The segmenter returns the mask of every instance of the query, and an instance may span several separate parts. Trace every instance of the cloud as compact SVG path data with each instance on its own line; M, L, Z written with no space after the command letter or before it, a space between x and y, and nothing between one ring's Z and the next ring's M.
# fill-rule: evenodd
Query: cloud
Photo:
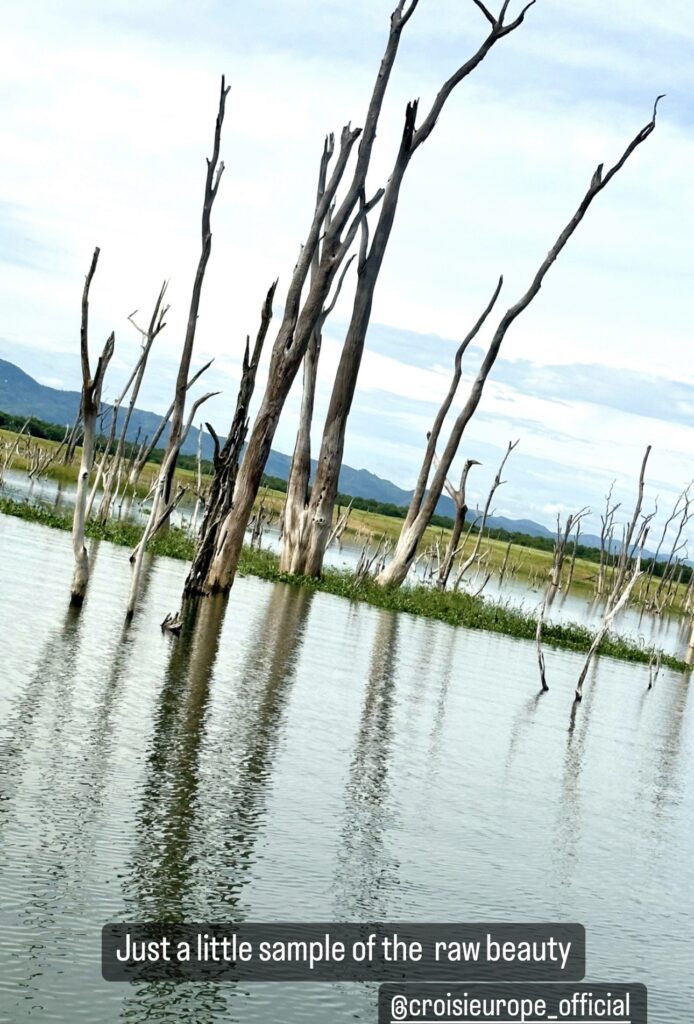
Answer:
M506 276L499 311L517 299L582 196L597 162L614 160L649 116L655 92L668 92L657 130L593 207L527 313L514 325L467 442L485 453L485 473L510 437L523 434L503 501L525 514L562 501L598 501L612 474L631 487L645 443L654 441L653 478L673 492L689 473L694 376L690 363L691 239L694 235L694 152L691 105L694 8L674 0L652 3L545 0L452 97L432 137L412 161L375 299L373 320L347 440L347 459L410 486L427 421L446 386L454 348L486 302L501 271ZM228 423L245 335L254 333L266 287L279 274L278 308L311 213L322 135L348 121L361 123L385 37L392 0L287 0L257 0L252 4L202 3L64 0L60 5L5 5L0 20L0 141L3 169L0 329L23 367L74 388L82 280L95 243L103 250L90 304L93 348L115 327L119 373L134 359L139 339L125 318L137 306L146 317L164 277L171 278L169 326L158 342L142 401L164 409L184 331L199 242L200 201L221 70L226 69L232 86L223 143L226 169L213 215L213 245L199 323L196 361L217 357L209 379L226 392L209 407L215 422ZM417 95L424 110L442 81L484 35L486 25L472 2L438 0L420 6L407 29L386 102L370 186L386 180L400 136L404 104ZM329 327L322 361L314 438L317 442L349 309L349 281ZM280 425L276 446L291 451L299 397L295 387ZM480 335L476 358L490 336Z

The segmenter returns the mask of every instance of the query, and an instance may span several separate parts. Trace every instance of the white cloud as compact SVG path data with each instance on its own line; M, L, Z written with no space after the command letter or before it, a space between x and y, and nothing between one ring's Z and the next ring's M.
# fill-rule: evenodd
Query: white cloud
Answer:
M81 283L95 243L103 249L92 300L93 347L115 326L121 365L133 357L139 340L124 318L136 306L145 316L164 277L170 277L172 310L154 367L167 367L181 344L198 248L204 157L209 153L220 70L226 69L232 84L223 147L226 170L213 216L213 247L199 325L198 358L213 354L228 391L214 408L227 417L245 335L255 331L263 294L279 273L281 298L310 214L323 132L362 118L387 23L391 0L329 0L318 19L309 0L233 5L162 0L154 6L107 0L95 7L79 0L49 6L35 1L4 8L0 28L0 140L3 156L3 201L13 213L11 239L1 251L0 332L12 342L63 352L76 351ZM535 304L508 334L504 358L547 364L597 363L694 381L690 352L691 239L694 234L694 154L688 98L692 75L687 43L694 35L694 8L675 1L653 3L542 0L517 32L454 95L433 135L411 166L374 306L374 321L452 339L462 336L484 305L500 270L507 278L500 309L518 297L579 200L597 162L614 160L649 115L655 89L669 93L657 130L597 202L549 277ZM596 411L588 395L576 394L569 405L518 392L507 382L490 387L471 437L503 446L519 420L537 425L527 456L564 466L572 477L589 465L601 481L615 461L632 477L646 440L660 448L657 474L672 485L685 475L693 438L687 425L648 421L622 410ZM407 32L389 95L371 185L384 181L397 143L405 100L420 94L423 108L459 58L486 29L478 12L457 0L422 3ZM415 438L420 436L426 416L406 401L438 401L447 384L448 347L424 370L370 350L364 358L357 409L383 389L400 403ZM408 483L413 478L416 443L397 454L385 438L378 467L355 420L346 444L353 461ZM333 327L323 355L319 411L322 407L338 355L339 332ZM278 446L291 450L295 394L278 433ZM521 498L538 509L557 501L556 494L530 495ZM345 288L336 323L348 318L349 288ZM155 380L149 393L161 408L167 400ZM537 487L557 487L553 471Z

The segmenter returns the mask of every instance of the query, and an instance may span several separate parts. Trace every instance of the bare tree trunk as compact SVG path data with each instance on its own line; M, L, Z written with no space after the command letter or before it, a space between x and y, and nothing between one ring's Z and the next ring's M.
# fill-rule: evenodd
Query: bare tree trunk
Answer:
M365 184L383 101L398 49L402 31L418 4L418 0L411 0L406 9L404 0L400 0L391 17L389 37L368 108L364 131L352 130L349 124L342 131L339 155L321 201L315 209L313 220L289 285L282 322L273 346L267 385L237 477L233 505L224 522L204 587L206 592L226 590L232 585L247 526L269 454L279 418L288 394L322 314L334 280L364 219L384 194L381 189L368 203L365 199ZM361 134L354 173L345 196L332 215L329 226L323 234L319 264L302 305L301 299L325 220L345 171L352 148Z
M72 539L75 564L72 583L71 604L78 607L83 603L89 578L89 563L85 540L86 507L91 469L93 465L97 415L99 410L104 376L114 350L115 339L112 332L107 340L92 377L90 365L88 339L88 314L90 286L96 269L100 251L97 246L94 252L83 290L80 339L82 378L81 412L84 425L84 435L73 518Z
M577 552L581 530L580 523L576 523L576 530L573 543L572 553L566 587L567 592L570 590L573 582Z
M189 385L190 366L192 357L204 277L211 250L212 237L211 228L211 213L224 169L224 162L219 160L221 137L227 95L229 90L222 75L218 111L215 127L212 159L207 159L207 166L202 215L202 246L194 281L185 338L177 376L167 451L167 456L176 453L172 458L165 459L168 467L164 498L169 501L178 454L181 444L180 438L183 425L186 395Z
M194 558L184 586L184 597L206 593L206 583L211 561L220 539L220 532L233 505L236 477L240 458L248 429L248 412L255 385L257 371L264 343L272 317L272 305L277 284L276 280L268 291L263 307L260 325L251 357L250 352L250 338L246 339L241 381L239 386L235 411L230 430L224 445L221 449L217 435L208 422L207 426L215 446L213 461L214 474Z
M546 678L546 667L544 653L542 646L542 634L548 598L548 594L546 591L538 618L536 630L536 646L541 685L542 692L548 692L549 690Z
M640 528L639 523L643 502L646 466L651 450L650 444L646 450L641 467L636 505L631 519L625 530L624 539L612 588L607 601L603 622L596 634L589 650L582 670L579 677L575 693L575 702L581 702L583 693L583 687L593 658L618 613L627 603L635 584L641 575L641 560L648 533L649 527L655 512L644 518ZM634 548L639 548L634 570L629 574ZM638 527L638 537L634 538Z
M220 392L204 394L193 403L187 424L180 435L178 446L168 451L155 484L154 495L150 512L142 537L129 557L132 567L131 582L126 613L126 620L132 619L137 599L140 576L147 544L162 527L183 495L183 488L175 498L167 497L167 482L171 477L171 466L175 463L182 445L186 439L198 408L207 400Z
M130 620L134 613L139 581L146 545L156 531L168 525L169 515L177 501L171 499L171 490L178 456L192 424L194 415L201 404L219 392L209 393L194 402L185 429L183 423L187 393L192 383L189 377L203 282L211 250L211 213L224 169L224 162L219 160L222 127L224 118L226 98L229 90L222 75L218 111L215 126L212 158L207 161L202 217L202 247L193 286L185 339L178 370L168 443L154 491L154 497L150 514L143 536L131 556L132 569L131 584L126 615Z
M365 223L362 249L359 260L358 279L351 320L343 348L326 418L316 474L310 500L307 529L301 539L301 545L291 559L295 572L319 577L331 525L344 449L346 427L355 391L377 283L392 230L403 180L413 154L429 137L449 97L457 85L476 69L496 43L522 24L527 8L512 23L504 24L504 17L508 3L504 5L498 20L485 12L492 25L491 31L473 56L460 67L442 86L420 128L416 127L418 100L408 104L400 147L386 189L372 243L368 246L368 235Z
M436 584L438 590L445 590L447 585L455 558L457 554L468 508L466 500L466 487L468 474L472 466L481 464L476 460L469 459L464 463L459 486L457 490L446 480L445 487L455 506L455 514L453 526L444 557L440 565Z
M508 329L536 297L549 270L579 225L593 201L619 171L639 145L647 139L655 128L658 100L656 100L651 120L631 141L618 161L603 175L603 164L599 165L578 208L541 264L529 288L517 303L507 310L498 326L466 403L453 425L446 448L418 513L408 526L403 526L393 558L377 580L380 585L400 585L405 578L415 556L417 547L434 512L442 491L445 478L459 446L464 430L478 407L487 378L495 362Z
M509 541L505 552L504 557L499 574L499 586L502 586L507 570L508 564L513 542Z
M82 421L82 412L81 405L69 434L63 461L65 465L71 465L74 459L76 447L78 446Z
M286 499L284 504L282 534L283 546L280 561L281 571L291 571L292 550L298 545L309 494L311 451L311 441L310 436L314 405L318 362L322 340L321 330L318 323L312 332L303 363L303 389L297 436L287 483ZM333 154L334 144L333 136L329 136L325 142L320 164L317 193L316 207L320 206L326 187L328 165ZM320 242L316 245L311 268L311 280L315 281L320 265ZM330 207L326 214L326 227L328 227L331 211Z
M482 520L473 550L471 554L460 566L457 573L456 588L457 588L468 570L477 560L492 502L497 489L505 482L501 480L501 474L508 458L520 441L509 442L508 446L492 484L483 511Z
M563 532L561 528L560 517L557 513L557 535L552 566L550 572L550 592L548 600L550 605L561 585L562 575L569 535L574 527L580 530L580 521L591 511L587 508L583 508L579 512L570 514L567 518ZM575 543L574 545L574 559L575 557Z
M126 437L133 411L138 398L148 359L154 341L165 325L164 319L170 306L162 306L168 283L164 282L160 290L148 328L145 330L138 328L133 319L137 311L133 312L128 318L144 338L141 351L131 376L118 400L114 403L112 424L110 437L100 465L103 472L106 457L113 443L118 412L125 397L132 386L132 391L114 454L107 471L96 477L90 499L90 508L99 482L99 476L103 475L104 479L103 492L99 508L99 518L104 522L108 519L113 501L113 489L115 481L120 479Z

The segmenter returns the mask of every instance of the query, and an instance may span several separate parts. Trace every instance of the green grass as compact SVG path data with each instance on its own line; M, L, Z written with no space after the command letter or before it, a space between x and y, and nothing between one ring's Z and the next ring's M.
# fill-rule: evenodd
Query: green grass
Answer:
M457 626L488 631L534 642L537 620L535 616L518 608L494 604L464 593L440 592L429 587L381 588L369 579L358 583L351 572L327 568L321 579L295 576L280 571L278 558L272 552L252 550L245 546L238 567L239 574L304 587L377 607L424 617ZM0 513L68 532L72 525L72 516L45 507L0 496ZM577 652L587 652L595 634L587 627L574 623L546 623L543 628L543 641L546 645ZM90 537L133 548L142 534L142 528L136 524L110 520L105 523L89 520L86 533ZM155 537L148 547L152 553L182 560L191 560L195 546L189 535L180 529L172 528ZM648 663L656 650L610 633L602 642L598 653L629 662ZM663 665L680 672L689 671L685 662L661 651Z

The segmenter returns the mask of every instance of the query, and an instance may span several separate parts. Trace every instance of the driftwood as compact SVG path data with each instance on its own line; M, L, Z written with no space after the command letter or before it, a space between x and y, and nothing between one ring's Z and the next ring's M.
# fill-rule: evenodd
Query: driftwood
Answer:
M83 603L89 578L89 561L85 541L86 503L88 495L89 479L93 464L97 416L99 411L104 377L114 350L115 338L113 333L108 337L93 376L90 365L88 334L89 289L97 266L100 251L97 246L94 252L83 290L80 336L80 345L82 376L81 415L84 427L82 451L73 519L72 540L75 563L71 594L71 604L78 607Z
M486 381L496 360L505 337L512 324L527 308L537 295L548 272L583 219L593 201L618 173L633 153L654 132L659 98L655 102L651 119L630 142L617 162L605 172L601 163L595 171L588 188L576 211L559 236L538 269L527 291L503 316L496 330L465 404L453 426L439 466L416 514L410 517L409 525L404 525L392 559L377 581L381 585L400 585L406 577L420 541L431 519L443 489L445 477L458 450L463 433L479 405Z

